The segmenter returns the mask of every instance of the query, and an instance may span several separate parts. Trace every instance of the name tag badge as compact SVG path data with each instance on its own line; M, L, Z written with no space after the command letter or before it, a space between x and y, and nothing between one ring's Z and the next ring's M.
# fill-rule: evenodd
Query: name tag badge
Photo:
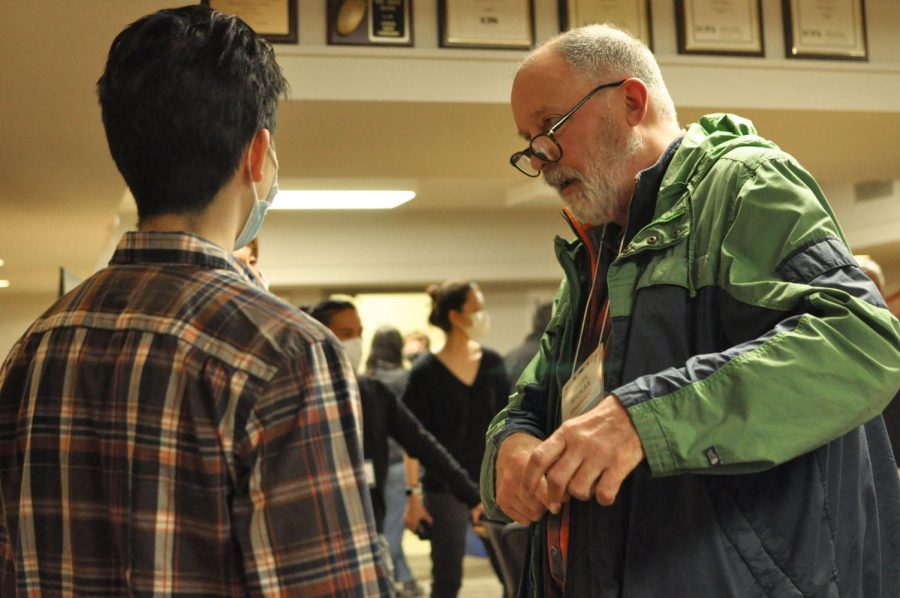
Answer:
M603 375L603 342L578 368L562 389L561 414L562 422L585 413L599 403L604 396Z
M375 473L373 461L370 459L364 461L364 469L366 481L369 487L376 487L376 482Z

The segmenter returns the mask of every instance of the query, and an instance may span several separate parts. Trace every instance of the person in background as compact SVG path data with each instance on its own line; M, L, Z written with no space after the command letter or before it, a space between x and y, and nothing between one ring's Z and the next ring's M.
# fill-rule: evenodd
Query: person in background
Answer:
M399 584L398 598L415 598L424 594L407 563L402 544L404 528L404 516L408 500L406 491L405 456L402 447L392 438L388 438L388 469L384 487L385 507L384 535L387 541L394 570L395 581ZM408 379L408 370L403 367L403 338L398 329L391 326L380 326L373 336L365 368L365 375L381 382L399 399L404 393Z
M533 312L531 332L526 337L521 344L512 350L503 358L510 382L510 392L514 392L518 380L522 373L530 362L537 354L540 348L540 340L550 320L553 305L549 301L538 305Z
M896 463L900 464L900 388L882 413L891 443L894 458ZM885 297L886 281L880 264L867 255L857 255L855 257L863 272L873 281L882 297ZM900 473L900 465L898 465L898 473Z
M433 306L428 322L444 331L447 339L440 351L422 356L413 366L403 400L418 419L450 452L473 479L477 479L488 424L505 402L508 390L508 382L501 355L480 345L478 341L487 331L489 324L482 293L476 283L465 281L448 281L440 285L432 285L428 290ZM432 517L431 554L433 584L432 595L436 598L456 597L462 582L462 566L467 528L468 508L449 493L446 483L426 465L424 480L424 505L411 501L408 511L407 526L413 529L421 518ZM418 478L414 467L408 483L415 484ZM487 546L489 553L493 556L491 547Z
M403 356L411 366L421 357L430 352L430 339L426 333L420 330L413 330L404 335Z
M366 375L376 378L386 385L397 397L402 397L408 381L408 371L403 366L403 338L398 329L389 325L382 325L374 333L365 365L365 371Z
M277 192L278 159L273 144L277 105L287 86L270 45L241 20L200 5L158 11L129 25L113 40L98 91L109 150L137 203L138 231L125 233L108 266L58 300L17 342L0 371L0 484L4 508L0 533L2 596L197 595L383 596L390 590L377 540L363 470L356 387L346 357L332 335L318 323L259 288L232 254L258 235L266 209Z
M513 119L527 146L509 160L524 175L540 176L560 194L576 240L554 245L565 274L539 356L525 371L507 408L491 423L480 485L490 518L509 517L530 526L529 556L521 596L688 596L699 598L786 596L900 597L900 487L881 413L900 385L900 324L857 264L818 184L792 157L758 134L750 121L730 114L710 114L682 131L655 57L641 41L611 26L595 25L566 31L531 53L520 66L510 94Z
M423 428L419 421L387 386L377 379L359 374L357 380L362 398L364 450L372 500L378 532L383 535L385 511L385 485L388 467L388 439L393 438L412 457L421 461L432 475L439 479L454 500L463 507L466 514L475 522L482 511L478 489L470 476L436 438ZM352 362L354 371L358 371L361 359L362 324L354 304L349 301L331 298L321 302L309 309L310 315L329 328L345 347ZM411 487L409 500L418 500L419 490ZM415 587L411 584L401 587L401 591L415 593Z

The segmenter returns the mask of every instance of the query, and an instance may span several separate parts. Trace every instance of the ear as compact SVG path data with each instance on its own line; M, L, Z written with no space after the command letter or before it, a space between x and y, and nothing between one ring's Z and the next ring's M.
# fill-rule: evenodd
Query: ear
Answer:
M450 309L448 312L448 320L451 325L456 326L462 327L461 319L463 316L461 311Z
M646 85L640 79L634 78L630 78L622 84L624 91L625 99L626 119L631 126L636 126L642 123L647 113L648 109L649 94Z
M264 128L257 131L250 144L248 157L250 174L253 182L258 183L263 180L265 162L268 150L271 141L270 132Z

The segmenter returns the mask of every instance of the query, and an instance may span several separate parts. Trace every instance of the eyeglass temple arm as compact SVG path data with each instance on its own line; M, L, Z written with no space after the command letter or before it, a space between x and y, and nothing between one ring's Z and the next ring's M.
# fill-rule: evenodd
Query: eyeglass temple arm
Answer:
M603 84L595 88L583 98L561 119L550 128L545 134L548 135L554 134L561 126L575 114L580 107L598 92L603 89L611 87L616 87L621 85L627 80L625 79L615 82Z

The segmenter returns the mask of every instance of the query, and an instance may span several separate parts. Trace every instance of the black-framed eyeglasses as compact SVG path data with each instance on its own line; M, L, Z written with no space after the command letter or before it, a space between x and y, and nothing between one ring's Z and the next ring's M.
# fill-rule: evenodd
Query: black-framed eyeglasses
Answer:
M540 171L532 166L531 158L535 157L545 163L555 163L561 159L563 151L556 137L556 132L574 115L577 110L599 91L608 88L617 87L623 84L627 79L601 84L589 92L568 112L559 119L553 126L531 138L526 149L516 152L510 156L510 165L529 177L536 177L540 176Z

